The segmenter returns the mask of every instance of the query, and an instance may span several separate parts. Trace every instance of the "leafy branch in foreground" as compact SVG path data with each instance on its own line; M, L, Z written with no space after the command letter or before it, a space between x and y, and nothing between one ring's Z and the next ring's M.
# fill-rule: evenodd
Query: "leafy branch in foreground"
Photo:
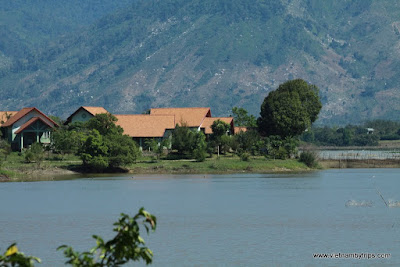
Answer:
M119 266L131 261L138 261L143 260L148 264L152 264L153 255L152 251L145 246L145 241L140 235L140 223L145 227L147 234L152 230L156 230L156 217L145 210L142 207L135 216L131 217L122 213L119 219L114 225L113 231L117 232L116 236L112 239L106 242L101 237L94 235L93 237L96 241L97 245L90 250L82 253L75 251L72 247L64 245L60 246L57 250L63 250L65 255L69 260L65 263L74 266L96 267L111 266ZM35 261L39 263L42 261L39 258L31 256L26 256L19 250L14 242L6 251L2 256L0 253L0 267L18 266L29 267L33 267Z
M0 255L0 265L1 267L6 266L16 266L33 267L35 261L39 263L42 261L39 258L31 256L27 256L23 253L19 251L16 245L16 243L14 243L8 247L6 251L3 255Z
M151 250L145 246L145 241L140 235L139 220L143 219L142 223L148 234L150 229L154 231L156 228L156 217L141 208L138 213L132 218L127 215L122 213L118 221L114 224L115 228L113 230L118 233L113 239L106 242L100 237L95 235L93 237L96 241L97 245L88 252L77 252L71 247L64 245L60 246L57 250L63 250L65 256L70 259L65 263L75 266L88 266L92 267L109 266L117 266L122 265L131 260L136 261L144 260L148 264L152 263L153 254Z

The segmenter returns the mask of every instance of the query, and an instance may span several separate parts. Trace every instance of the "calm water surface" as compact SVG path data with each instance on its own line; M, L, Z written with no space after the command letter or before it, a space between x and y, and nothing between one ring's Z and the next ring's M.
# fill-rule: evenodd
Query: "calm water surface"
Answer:
M61 252L55 249L62 244L68 244L81 251L87 250L95 245L91 235L96 234L108 239L113 236L112 225L122 211L132 215L142 206L158 217L158 229L149 236L143 235L154 254L153 266L334 266L342 265L375 266L400 266L400 207L387 207L379 194L383 196L384 200L394 206L400 199L400 169L346 169L342 170L331 170L302 174L247 174L225 175L170 175L132 176L40 182L0 183L0 253L12 242L17 242L19 248L27 254L40 257L44 263L38 266L63 266L64 258ZM391 253L391 259L313 259L313 253Z

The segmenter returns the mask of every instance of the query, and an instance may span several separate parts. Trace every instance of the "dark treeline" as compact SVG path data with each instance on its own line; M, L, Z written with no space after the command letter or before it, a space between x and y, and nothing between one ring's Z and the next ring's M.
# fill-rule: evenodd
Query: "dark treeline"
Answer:
M400 122L397 122L385 120L372 120L374 121L369 121L361 125L349 125L342 127L331 127L327 126L321 127L313 127L301 135L300 140L320 146L376 146L380 140L400 140Z

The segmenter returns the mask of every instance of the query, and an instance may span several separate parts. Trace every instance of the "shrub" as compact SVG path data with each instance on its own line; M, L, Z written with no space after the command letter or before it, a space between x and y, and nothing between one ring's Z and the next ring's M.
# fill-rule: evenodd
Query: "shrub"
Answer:
M4 156L4 160L6 160L8 155L10 154L12 150L11 149L11 145L5 140L0 140L0 157L3 156Z
M26 150L25 157L24 155L25 161L26 163L30 163L34 161L34 155L29 149L27 152Z
M317 157L315 152L311 151L305 151L300 154L300 156L299 161L304 163L305 164L309 167L311 168L315 168L317 165Z
M29 149L29 150L26 151L25 156L25 160L27 163L36 162L39 167L44 158L44 151L42 145L39 143L33 143Z
M250 157L250 154L248 152L242 151L240 151L237 153L240 158L241 161L249 161Z
M206 158L206 154L207 156L205 149L201 148L196 148L193 152L193 157L194 157L196 161L200 162L204 162Z

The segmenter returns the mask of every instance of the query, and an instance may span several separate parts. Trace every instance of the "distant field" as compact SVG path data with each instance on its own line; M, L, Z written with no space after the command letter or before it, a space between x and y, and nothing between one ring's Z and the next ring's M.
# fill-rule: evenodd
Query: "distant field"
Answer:
M382 141L379 141L379 145L377 146L315 146L314 149L319 150L387 150L396 149L394 150L400 149L400 140L386 140ZM301 144L303 145L300 145L299 150L305 149L309 145L305 144Z
M379 141L379 147L382 148L400 148L400 140L386 140L382 141Z

